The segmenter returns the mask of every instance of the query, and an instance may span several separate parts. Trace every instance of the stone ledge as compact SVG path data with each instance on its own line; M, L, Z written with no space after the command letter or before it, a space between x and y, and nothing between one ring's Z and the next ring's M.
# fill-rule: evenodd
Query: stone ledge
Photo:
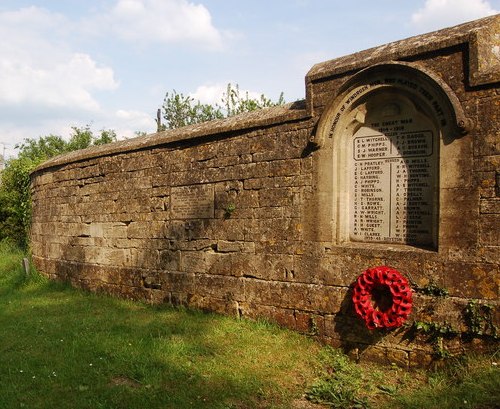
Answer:
M160 132L103 145L90 147L86 149L75 151L52 158L38 166L32 173L36 173L42 170L90 159L117 154L141 150L194 140L199 138L215 136L223 137L230 133L309 119L309 115L305 109L304 101L298 101L284 105L262 109L233 116L228 118L191 125L176 129Z
M401 60L421 54L455 46L462 44L469 44L470 67L469 80L472 85L480 85L500 81L500 51L498 51L500 41L497 34L500 24L500 14L452 27L394 42L314 65L306 76L306 84L320 81L333 76L344 74L350 71L359 70L381 62L393 60Z

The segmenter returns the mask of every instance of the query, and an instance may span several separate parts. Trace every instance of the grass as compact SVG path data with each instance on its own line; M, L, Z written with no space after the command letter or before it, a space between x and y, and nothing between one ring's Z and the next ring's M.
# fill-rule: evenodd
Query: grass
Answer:
M500 409L500 373L495 358L499 358L496 354L480 355L465 355L451 359L440 369L427 372L423 370L408 371L397 367L384 367L367 364L360 365L352 362L343 354L336 350L325 348L318 353L324 369L321 376L307 390L307 397L314 402L321 403L333 408L354 408L415 409Z
M21 266L22 253L6 243L0 244L0 408L139 408L304 408L315 407L303 399L305 393L311 402L321 403L326 407L351 408L495 408L500 399L499 370L491 363L496 357L482 356L458 360L439 372L409 372L398 369L355 364L340 352L320 345L308 338L264 322L252 322L184 309L150 305L91 294L73 289L63 284L49 282L35 273L27 279Z

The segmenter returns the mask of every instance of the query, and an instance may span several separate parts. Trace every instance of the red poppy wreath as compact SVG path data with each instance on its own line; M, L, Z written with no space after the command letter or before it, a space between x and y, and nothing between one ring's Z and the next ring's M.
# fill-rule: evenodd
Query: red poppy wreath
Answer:
M411 311L412 303L412 291L406 278L401 275L397 270L384 266L366 269L356 280L352 298L357 315L364 320L367 328L371 330L378 328L393 328L400 327L408 318Z

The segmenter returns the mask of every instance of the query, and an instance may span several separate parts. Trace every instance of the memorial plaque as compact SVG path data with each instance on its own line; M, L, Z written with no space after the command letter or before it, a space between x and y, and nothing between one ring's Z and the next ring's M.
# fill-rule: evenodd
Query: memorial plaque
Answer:
M213 187L209 186L200 185L198 186L172 187L171 191L171 219L195 219L214 218L214 192Z
M400 113L387 119L382 116L380 121L370 120L352 136L352 164L350 175L350 241L410 244L432 246L434 242L434 198L436 182L436 136L428 121L417 119Z

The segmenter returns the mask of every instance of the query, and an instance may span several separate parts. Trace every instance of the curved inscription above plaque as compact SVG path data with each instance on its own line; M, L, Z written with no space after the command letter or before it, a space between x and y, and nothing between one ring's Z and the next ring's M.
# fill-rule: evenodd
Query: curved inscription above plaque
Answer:
M363 70L349 79L331 104L326 108L318 125L318 131L312 140L316 147L321 147L318 168L318 197L332 196L332 211L321 212L321 226L332 226L333 240L337 242L402 244L436 249L438 242L439 188L439 148L441 143L448 143L455 138L461 137L466 131L460 124L467 124L457 98L447 86L434 74L407 63L386 63ZM318 231L321 237L328 237L323 227L319 227Z

